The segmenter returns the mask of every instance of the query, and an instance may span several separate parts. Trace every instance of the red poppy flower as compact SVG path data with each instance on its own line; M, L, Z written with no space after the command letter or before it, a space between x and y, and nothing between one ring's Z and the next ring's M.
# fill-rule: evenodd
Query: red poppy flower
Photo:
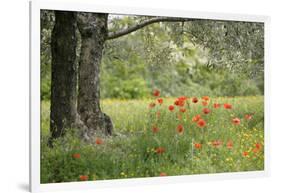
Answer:
M227 103L225 103L224 106L225 109L232 109L232 105Z
M202 144L198 143L195 143L194 146L196 149L201 149L202 148Z
M79 178L81 181L86 181L90 178L86 175L80 175Z
M74 153L72 156L73 158L78 159L82 156L78 153Z
M184 104L184 103L188 98L185 96L181 96L177 98L177 101L180 101L180 104Z
M155 152L158 154L163 154L165 152L165 148L163 147L159 147L155 149Z
M192 102L195 103L199 102L198 101L198 98L194 97L193 99L192 97Z
M161 176L167 176L167 173L163 172L162 172L158 175Z
M247 157L249 154L249 152L247 151L245 151L241 154L245 157Z
M226 145L228 149L232 149L233 147L233 142L230 140L229 140Z
M170 111L173 111L174 110L174 106L172 105L170 105L169 108Z
M261 149L262 145L260 143L256 143L255 146L257 149Z
M162 104L163 103L163 99L162 98L158 98L157 100L159 104Z
M184 106L185 102L184 100L180 100L178 99L173 103L177 106Z
M204 108L203 111L204 114L208 114L212 111L210 109L206 108Z
M219 108L221 105L218 103L214 103L213 106L215 108Z
M157 105L153 102L149 104L149 108L152 108L156 106Z
M202 117L198 114L199 115L195 115L192 119L193 122L198 122L201 118Z
M182 112L182 113L186 112L186 109L184 108L180 108L180 112Z
M178 100L183 100L184 101L188 99L189 98L185 96L182 96L178 97Z
M206 126L206 122L202 119L199 119L197 123L197 126L202 128Z
M252 115L248 114L246 114L245 117L246 120L251 120L252 119Z
M235 125L239 125L241 121L240 120L239 118L234 118L233 120L232 118L232 123Z
M155 97L159 97L160 95L160 91L157 89L156 88L153 92L153 94Z
M222 142L219 140L216 140L212 141L212 146L216 148L217 148L222 145Z
M177 131L179 134L183 134L184 130L183 124L182 126L181 124L177 126Z
M179 100L179 105L177 105L183 107L185 105L185 101L183 100Z
M155 126L152 127L152 132L154 133L158 133L159 132L159 128Z
M206 101L202 101L202 105L205 106L209 105L208 104L208 102Z
M206 101L209 101L210 99L210 97L208 96L203 96L202 99Z
M103 142L104 141L100 138L96 138L95 144L96 143L98 145L102 144Z

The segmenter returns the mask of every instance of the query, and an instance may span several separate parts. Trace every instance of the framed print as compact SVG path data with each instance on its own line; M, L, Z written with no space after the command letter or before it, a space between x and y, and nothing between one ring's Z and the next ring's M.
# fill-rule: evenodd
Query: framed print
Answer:
M48 190L126 186L141 184L184 182L195 180L230 179L234 178L264 176L269 172L269 156L268 73L268 33L269 17L262 16L193 12L181 10L165 10L124 7L113 7L75 2L68 3L31 1L30 6L30 124L30 186L32 192Z

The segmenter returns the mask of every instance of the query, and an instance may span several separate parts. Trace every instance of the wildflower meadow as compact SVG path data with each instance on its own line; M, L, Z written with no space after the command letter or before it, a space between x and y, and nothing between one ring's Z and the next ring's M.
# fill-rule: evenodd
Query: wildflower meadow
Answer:
M114 136L108 137L97 135L93 144L84 144L75 138L72 131L63 139L57 141L54 150L49 149L44 143L48 135L48 103L42 103L42 119L43 135L41 172L45 174L41 178L42 182L58 182L112 179L183 175L264 170L264 135L263 97L229 97L211 98L207 96L199 97L191 97L181 96L177 98L162 98L158 89L149 100L102 100L102 108L113 118L115 129Z

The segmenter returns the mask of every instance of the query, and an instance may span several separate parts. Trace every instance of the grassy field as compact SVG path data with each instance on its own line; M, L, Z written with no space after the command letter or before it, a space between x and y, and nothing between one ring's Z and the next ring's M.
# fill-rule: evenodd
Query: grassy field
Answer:
M182 175L263 170L264 166L264 154L263 150L264 140L264 119L263 96L255 97L239 97L217 98L199 97L197 104L195 99L177 98L163 98L163 101L156 97L150 99L136 100L102 100L102 110L111 116L114 126L114 133L112 137L97 136L92 145L85 144L76 137L72 128L64 138L56 141L55 147L51 149L46 145L49 133L49 102L43 101L41 105L41 183L63 182L144 177Z

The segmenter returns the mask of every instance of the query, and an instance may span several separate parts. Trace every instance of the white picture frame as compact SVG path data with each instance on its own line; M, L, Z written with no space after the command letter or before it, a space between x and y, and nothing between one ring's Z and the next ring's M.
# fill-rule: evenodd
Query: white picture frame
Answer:
M269 51L269 30L270 18L266 16L218 13L198 12L183 10L174 10L154 9L135 7L129 7L105 6L94 4L85 3L78 1L67 2L51 1L31 1L30 4L30 188L31 192L35 192L82 189L89 188L118 187L153 184L172 183L180 183L194 181L250 178L255 177L264 177L269 175L270 171L270 154L269 150L270 146L269 127L270 129L269 104L269 95L270 89L269 70L270 66ZM263 22L265 29L265 38L264 36L265 48L264 60L265 62L265 99L264 103L265 115L265 126L264 130L265 138L265 158L264 171L257 171L215 174L206 174L182 176L147 178L112 180L89 182L53 183L55 184L40 184L40 9L76 11L93 12L101 12L121 14L149 15L182 17L202 19L229 20L256 22Z

